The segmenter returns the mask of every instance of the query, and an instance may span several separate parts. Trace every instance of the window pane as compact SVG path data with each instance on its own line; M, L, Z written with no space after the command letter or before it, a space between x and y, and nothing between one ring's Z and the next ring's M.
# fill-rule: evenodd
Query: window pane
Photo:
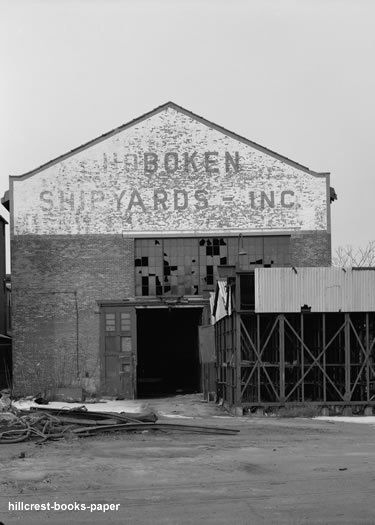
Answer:
M290 257L289 250L290 236L235 236L231 237L135 239L135 270L136 296L185 295L200 295L205 290L214 290L218 278L217 265L240 265L242 270L251 270L255 267L264 265L279 266L288 265Z
M121 319L121 331L130 331L131 327L131 324L130 313L123 312L122 311L120 321Z
M115 323L116 325L115 313L106 313L105 316L105 330L109 332L111 331L115 331Z

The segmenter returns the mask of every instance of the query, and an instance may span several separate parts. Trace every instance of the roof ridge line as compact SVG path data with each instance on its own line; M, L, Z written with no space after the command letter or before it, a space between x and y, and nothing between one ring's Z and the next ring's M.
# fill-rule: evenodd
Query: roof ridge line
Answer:
M234 139L242 142L296 168L304 171L314 176L327 176L330 172L316 172L303 165L260 144L227 129L209 120L186 109L172 101L169 101L123 124L116 127L111 130L72 149L52 159L29 171L19 175L11 175L11 179L18 179L27 178L65 159L106 139L123 131L128 128L133 126L140 122L157 114L167 108L170 107L200 122L205 125L214 129Z

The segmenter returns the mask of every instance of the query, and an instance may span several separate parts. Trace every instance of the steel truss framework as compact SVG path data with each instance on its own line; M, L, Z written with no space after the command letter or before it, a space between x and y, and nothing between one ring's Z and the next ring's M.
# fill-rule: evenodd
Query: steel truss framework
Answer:
M312 403L323 405L375 405L375 312L359 313L312 313L290 314L258 314L247 312L235 312L230 316L222 319L216 324L217 378L217 389L218 397L228 404L236 406L261 406Z

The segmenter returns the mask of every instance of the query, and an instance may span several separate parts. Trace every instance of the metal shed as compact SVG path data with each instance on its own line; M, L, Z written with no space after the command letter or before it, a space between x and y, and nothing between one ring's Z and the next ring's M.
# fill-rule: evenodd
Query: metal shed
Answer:
M375 406L375 273L373 269L344 271L336 268L261 268L251 272L239 272L227 280L231 287L232 312L215 323L217 371L217 396L230 406L245 407L312 403L318 405Z

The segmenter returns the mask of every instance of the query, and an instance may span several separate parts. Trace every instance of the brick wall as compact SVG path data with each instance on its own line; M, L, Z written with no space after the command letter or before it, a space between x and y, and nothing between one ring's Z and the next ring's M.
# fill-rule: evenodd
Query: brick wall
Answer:
M291 236L290 249L291 261L291 265L298 267L331 266L331 234L325 231L306 231L296 233Z
M65 385L80 384L90 392L99 389L100 372L99 367L99 317L96 301L102 299L121 299L134 296L134 242L119 235L76 236L17 236L12 241L12 281L14 354L14 393L21 395L37 394L47 388ZM79 375L77 379L77 310L78 314L78 366Z
M5 278L6 274L5 265L5 224L0 217L0 334L6 334L6 307L5 284Z
M16 394L25 395L35 394L51 387L79 384L90 392L100 389L99 318L97 300L119 300L134 296L134 240L118 235L77 236L16 236L12 242L12 277L14 358L14 386ZM302 232L291 236L291 263L295 266L330 266L330 235L325 232ZM77 310L78 314L78 363L77 358Z

